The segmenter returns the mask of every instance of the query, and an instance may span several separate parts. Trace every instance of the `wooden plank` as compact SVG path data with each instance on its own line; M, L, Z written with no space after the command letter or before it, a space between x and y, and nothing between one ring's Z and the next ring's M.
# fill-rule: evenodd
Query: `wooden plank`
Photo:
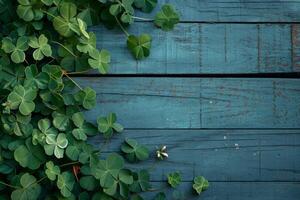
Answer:
M291 200L298 200L300 195L299 183L294 183L284 182L280 183L260 182L255 182L251 183L247 182L210 182L211 185L209 189L201 194L200 197L194 194L191 188L193 183L187 182L181 184L178 190L183 192L185 195L185 200L222 200L220 199L229 200L282 200L286 199ZM166 199L173 199L172 196L173 190L168 187L168 189L163 190L169 198ZM159 188L165 188L167 184L163 183L153 183L154 187ZM144 196L149 197L145 199L152 199L156 192L148 193Z
M178 9L181 14L181 21L219 22L300 22L300 2L297 0L242 0L244 1L238 0L185 0L184 2L181 0L159 0L159 5L155 11L153 12L152 16L159 10L161 5L165 3L171 3ZM138 13L135 15L149 17L149 14L144 14Z
M293 25L292 28L292 51L293 53L292 58L293 66L293 70L298 71L300 71L300 25Z
M300 181L300 130L220 130L146 130L127 130L123 133L114 137L105 152L107 153L112 152L119 151L121 145L125 138L132 138L147 146L152 152L150 160L131 166L135 168L150 168L155 164L152 173L152 181L162 181L166 179L166 174L176 171L182 171L182 179L185 181L192 181L194 176L202 175L213 181ZM155 163L155 150L157 146L166 145L168 150L169 156L167 160ZM104 143L104 139L100 136L93 138L90 142L94 145L99 147Z
M300 80L296 79L264 79L216 78L138 78L129 77L117 78L102 78L98 77L90 78L76 78L76 80L81 86L90 86L96 90L97 94L97 106L91 111L87 112L87 117L94 121L98 115L110 112L117 112L120 120L127 128L300 128Z
M229 73L233 74L240 73L260 73L291 72L300 71L300 68L292 68L291 53L291 25L282 25L274 24L270 25L260 24L210 24L182 23L177 26L174 32L162 32L161 30L153 28L153 25L148 23L139 23L130 28L129 32L134 34L149 33L153 36L153 43L150 57L141 61L136 61L127 50L124 33L119 30L112 31L100 26L94 27L90 30L95 31L98 39L96 47L108 49L111 52L112 58L110 73L115 74L188 74L209 73L214 74Z

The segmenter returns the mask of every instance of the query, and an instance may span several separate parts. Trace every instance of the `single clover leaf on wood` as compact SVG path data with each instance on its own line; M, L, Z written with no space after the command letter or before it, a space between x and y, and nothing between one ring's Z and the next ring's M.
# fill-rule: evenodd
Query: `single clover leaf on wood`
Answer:
M144 12L149 13L155 8L157 4L157 0L135 0L134 3L135 7L139 8L140 9Z
M96 104L96 93L92 88L88 87L87 87L82 90L81 90L77 93L76 93L74 97L76 101L82 105L85 109L92 109Z
M25 88L21 85L19 85L14 88L14 89L9 95L7 99L9 103L11 109L16 110L14 109L19 109L20 113L24 115L28 115L35 110L35 103L33 102L37 95L37 91L31 88Z
M168 174L167 179L168 179L168 183L171 187L176 188L179 184L180 186L181 180L181 176L179 172L176 172Z
M41 192L41 187L37 182L36 178L28 173L26 173L21 176L20 181L21 188L13 191L11 195L11 199L14 200L37 200Z
M39 61L43 59L45 57L43 56L50 57L52 55L52 51L51 47L48 43L48 41L47 37L43 34L38 37L40 38L38 38L34 36L30 38L29 42L29 46L35 49L33 53L33 57L34 59Z
M202 194L200 193L208 189L209 185L208 179L207 181L203 176L198 176L194 178L194 181L193 188L197 193L198 195Z
M169 31L173 30L175 25L178 23L179 23L179 15L175 10L171 4L165 4L164 6L163 4L161 11L156 14L154 22L156 26L160 27L163 31Z
M60 190L61 194L65 197L70 197L72 194L72 192L75 182L73 174L70 173L72 172L63 172L62 174L58 175L57 184L57 186Z
M143 145L139 144L138 143L136 140L130 139L127 138L123 144L122 143L121 149L124 154L125 152L125 156L128 161L131 162L143 161L149 158L149 152L148 148Z
M48 134L46 137L46 144L44 145L45 153L50 156L54 154L56 158L63 158L64 154L64 150L67 146L68 145L68 141L65 134L63 133L59 133L58 135L52 134Z
M91 68L96 69L102 74L104 74L108 73L109 68L109 64L111 60L110 55L110 54L107 50L103 50L99 51L96 49L92 50L94 51L89 52L91 58L88 59L88 62Z
M147 34L143 34L139 36L132 35L128 36L127 41L127 46L130 51L134 57L138 60L140 60L150 55L151 41L152 41L151 36Z
M98 129L103 134L105 138L109 138L113 136L114 131L118 133L122 132L124 128L123 127L122 125L116 122L117 120L116 114L114 113L108 113L110 114L106 117L100 117L97 119Z
M48 161L46 164L46 168L45 173L49 179L49 180L54 181L55 181L57 176L60 175L60 168L58 166L54 165L55 164L51 161Z
M22 36L18 38L16 44L14 44L11 38L7 37L2 39L2 49L3 49L5 53L11 53L11 60L15 63L21 63L25 61L25 54L24 52L29 48L28 43L28 39L26 36Z

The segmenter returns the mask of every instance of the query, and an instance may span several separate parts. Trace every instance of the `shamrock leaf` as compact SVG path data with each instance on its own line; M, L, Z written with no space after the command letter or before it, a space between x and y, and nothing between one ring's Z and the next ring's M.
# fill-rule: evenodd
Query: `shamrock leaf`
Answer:
M50 156L54 154L56 158L63 158L64 153L64 149L67 147L68 143L68 141L65 134L63 133L59 133L58 135L52 134L50 134L46 135L46 143L44 146L44 147L46 154Z
M146 34L143 34L139 36L130 35L127 39L127 46L130 51L134 57L138 60L142 59L149 56L150 55L151 41L152 40L150 35Z
M87 25L86 24L82 19L78 18L77 17L78 26L81 34L88 39L89 39L89 35L86 30L87 29Z
M53 112L52 116L53 118L53 123L54 127L61 131L65 131L69 128L70 124L71 116L72 118L73 113L72 113L73 111L70 112L68 109L65 113L63 112L56 112L58 111Z
M45 158L44 154L42 152L42 148L41 150L40 146L35 146L31 143L30 139L27 139L24 145L19 146L14 152L14 157L17 162L23 167L28 167L28 168L33 170L38 169L43 162L44 162Z
M13 191L11 195L11 199L14 200L37 200L41 192L41 188L39 184L37 182L36 178L28 173L26 173L21 176L20 181L21 188Z
M80 183L79 181L81 188L82 188L88 191L92 191L96 189L98 186L99 188L99 182L92 176L84 176L80 178Z
M154 200L166 200L166 196L165 193L161 192L159 193L156 195L155 194Z
M51 161L50 161L46 163L46 168L45 172L47 176L50 179L48 180L55 181L56 179L56 175L57 177L60 173L60 168L58 166L54 165L55 164Z
M43 143L46 137L46 135L51 134L57 134L57 130L55 128L51 127L51 123L49 119L42 119L38 121L38 126L39 130L35 129L33 130L32 137L32 142L35 146L36 145L39 143Z
M134 3L135 7L139 8L140 9L144 12L149 13L156 7L157 1L158 0L135 0Z
M73 33L78 33L76 34L80 35L80 30L78 24L78 22L75 17L77 13L77 8L75 4L70 2L61 2L59 10L60 16L56 16L53 20L53 25L56 31L61 35L65 37L69 37L73 35Z
M93 32L89 33L89 37L81 37L79 40L79 44L77 44L77 47L76 45L78 51L84 53L90 53L94 51L96 47L96 36Z
M72 195L72 191L75 183L74 176L69 172L63 172L62 174L58 175L57 184L57 186L60 190L61 194L65 197L70 197Z
M82 90L81 90L74 96L75 100L79 103L86 109L92 109L96 104L96 92L92 89L89 87L87 87Z
M150 175L148 171L146 170L141 170L137 173L135 173L133 174L134 180L133 184L131 184L130 189L132 192L136 192L147 191L149 190L151 186L150 183Z
M98 50L94 49L90 54L91 58L89 59L88 60L89 65L93 68L98 70L100 73L104 74L108 73L110 60L110 55L108 51L106 50L102 50L99 52Z
M207 181L204 177L200 176L198 176L194 178L194 181L193 188L197 193L199 195L202 193L200 192L207 190L209 186L209 184L208 179Z
M114 154L109 155L106 160L100 160L96 166L94 174L96 178L100 180L100 185L104 188L106 189L114 187L120 171L123 167L124 165L124 161L122 157L117 154L114 153Z
M168 174L167 179L168 177L168 183L171 187L176 188L181 182L181 176L179 172L176 172Z
M48 43L48 39L46 38L44 34L41 34L38 39L35 36L31 37L29 42L29 46L35 49L36 49L33 53L33 58L36 60L41 60L45 57L43 56L50 57L52 55L52 51L51 47Z
M13 110L17 109L24 115L28 115L32 112L33 112L35 108L35 103L32 101L36 98L37 92L37 91L31 88L27 89L20 85L17 85L9 95L7 99L10 105L10 109L14 109Z
M114 132L115 131L119 133L123 131L123 126L121 124L117 123L116 122L117 118L115 113L111 113L106 117L99 117L97 121L98 126L98 130L103 134L105 138L111 138Z
M83 127L84 123L84 117L82 113L80 112L73 114L72 119L74 123L77 128L73 129L72 132L73 136L78 140L83 140L84 142L87 138L87 136Z
M34 0L18 0L19 4L17 8L17 13L19 17L25 21L30 22L28 21L36 20L40 20L43 16L43 15L42 11L38 10L40 9L35 7L38 7L35 5L36 1Z
M168 31L173 30L174 26L178 23L179 23L179 15L175 10L171 4L166 4L162 7L161 11L156 14L154 22L156 26L160 27L163 31Z
M7 37L2 40L2 49L3 49L5 53L11 53L11 60L15 63L21 63L25 61L25 55L24 50L25 52L28 48L28 39L26 36L22 36L17 39L16 46L13 42L12 39Z
M36 65L31 65L25 68L25 72L26 78L24 84L25 87L33 87L33 86L40 89L46 89L48 85L49 77L49 76L47 73L43 72L38 73L38 70Z
M141 161L145 160L149 158L149 151L144 145L138 144L139 143L135 140L131 139L126 138L128 139L125 139L125 143L122 144L121 149L124 154L125 152L125 155L126 159L130 162L134 162Z

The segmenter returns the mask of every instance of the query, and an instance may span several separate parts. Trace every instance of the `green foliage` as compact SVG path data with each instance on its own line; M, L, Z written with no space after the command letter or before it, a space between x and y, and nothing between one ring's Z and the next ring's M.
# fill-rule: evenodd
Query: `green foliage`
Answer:
M125 155L126 159L130 162L134 162L146 160L149 158L149 151L147 147L138 143L136 140L130 139L127 138L123 144L122 143L121 149L122 151Z
M142 170L128 169L122 156L115 153L109 155L102 153L104 147L94 146L88 143L90 137L100 135L97 140L101 140L105 143L116 133L123 132L123 126L117 122L116 114L112 113L105 117L99 117L96 123L89 122L85 119L83 111L92 109L96 106L97 98L96 92L90 87L82 88L73 78L73 74L81 74L96 69L102 74L108 73L112 55L106 50L97 48L97 35L92 32L87 32L89 26L95 26L101 23L107 27L113 28L117 25L126 35L128 49L136 59L142 59L150 55L151 43L152 39L150 35L144 34L137 36L129 34L126 29L134 20L143 19L135 16L136 9L145 12L151 12L157 4L157 0L36 0L0 0L0 141L0 168L1 178L0 185L1 199L26 200L49 199L77 199L84 200L143 199L138 193L150 191L150 170ZM121 148L124 156L129 162L134 162L148 159L150 154L148 149L134 140L126 139ZM170 6L164 6L162 11L158 14L155 20L156 25L165 30L173 29L174 24L178 22L178 16ZM164 150L160 150L161 157L168 155ZM164 199L165 195L159 194L155 199Z
M179 184L180 186L181 180L181 176L179 172L176 172L168 174L167 179L168 179L168 183L171 187L176 188Z
M154 198L154 200L166 200L166 195L163 193L161 192L157 194Z
M203 176L198 176L194 178L194 181L193 188L199 196L203 191L204 191L208 189L209 185L208 179L207 181Z

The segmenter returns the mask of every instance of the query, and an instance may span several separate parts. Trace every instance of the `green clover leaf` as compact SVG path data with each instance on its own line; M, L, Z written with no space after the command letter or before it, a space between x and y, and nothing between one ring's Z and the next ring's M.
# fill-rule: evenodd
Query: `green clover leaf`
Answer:
M122 132L123 130L123 126L115 121L117 121L116 113L111 113L106 117L100 117L97 119L98 129L103 135L105 138L109 138L113 136L114 131L118 133Z
M194 181L193 188L197 193L199 195L202 193L200 192L207 190L209 186L209 184L208 180L207 180L202 176L198 176L194 178Z
M43 72L41 72L39 73L36 65L31 65L25 68L25 72L26 78L24 84L25 87L33 87L33 86L40 89L46 89L48 86L49 79L49 75L47 73Z
M81 188L82 188L88 191L92 191L96 189L98 186L99 188L99 182L92 176L84 176L80 178L80 183L79 181Z
M127 39L127 46L130 51L134 57L135 59L140 60L150 55L151 41L152 41L151 36L147 34L143 34L139 36L130 35Z
M49 180L54 181L56 180L56 178L60 173L60 168L58 166L54 165L55 164L51 161L50 161L46 163L46 168L45 173L49 179Z
M84 142L87 138L87 136L84 129L83 130L84 120L84 115L80 112L73 114L72 119L72 120L77 128L73 129L72 132L73 136L78 140L83 140Z
M84 108L88 110L94 108L96 104L96 93L92 88L88 87L87 87L82 90L81 90L77 93L76 93L74 97L77 102L81 104Z
M130 139L127 138L123 144L122 143L121 149L124 154L125 152L125 156L128 161L131 162L143 161L149 158L149 152L148 147L147 149L144 145L138 144L138 142L136 140Z
M17 13L19 17L25 21L30 22L28 21L36 20L40 20L43 16L44 15L41 10L40 11L37 5L36 7L36 1L34 0L18 0L19 5L18 5L17 9Z
M132 185L131 184L130 189L132 192L136 192L147 191L151 188L150 181L150 175L148 171L146 170L140 170L138 173L134 173L134 181Z
M52 134L50 134L46 135L46 144L44 145L45 153L50 156L51 156L54 154L56 158L63 158L64 154L64 150L68 145L68 141L65 134L63 133L59 133L58 135Z
M77 44L77 47L76 45L78 51L84 53L91 53L95 50L96 46L96 36L93 32L89 33L89 37L88 38L86 37L81 37L79 40L79 44Z
M10 109L14 109L13 110L17 109L24 115L28 115L35 110L35 103L33 102L37 95L37 91L31 88L24 88L23 86L19 85L17 85L9 95L7 99L10 105Z
M28 38L25 36L23 36L18 38L16 44L14 44L11 38L7 37L2 39L2 49L3 49L5 53L11 53L11 60L15 63L21 63L25 61L25 55L24 51L25 51L29 48L28 43Z
M169 31L173 30L175 25L178 23L179 23L179 15L175 10L171 4L165 4L164 6L163 4L161 11L156 14L154 22L156 26L160 27L163 31Z
M167 175L168 181L168 183L171 187L176 188L179 184L180 186L181 180L181 176L179 172L173 172L175 173L171 173Z
M33 53L33 57L34 59L39 61L43 59L45 57L43 56L50 57L52 55L52 51L51 47L48 43L48 40L44 34L43 34L38 37L40 38L38 38L34 36L30 38L29 42L29 46L35 49Z
M73 174L72 174L69 172L63 172L62 174L58 175L57 183L57 187L59 188L62 195L67 198L71 196L72 194L72 192L75 182Z
M156 194L154 198L154 200L166 200L166 196L165 193L161 192L157 194Z
M157 0L135 0L134 3L135 7L139 8L140 9L144 12L149 13L155 8L157 4Z
M90 54L91 58L87 60L91 68L96 69L102 74L104 74L108 73L110 60L110 55L108 51L106 50L102 50L99 52L98 50L94 49Z
M41 192L41 187L37 182L36 178L28 173L26 173L21 176L20 181L21 188L13 191L11 195L11 199L14 200L37 200Z

